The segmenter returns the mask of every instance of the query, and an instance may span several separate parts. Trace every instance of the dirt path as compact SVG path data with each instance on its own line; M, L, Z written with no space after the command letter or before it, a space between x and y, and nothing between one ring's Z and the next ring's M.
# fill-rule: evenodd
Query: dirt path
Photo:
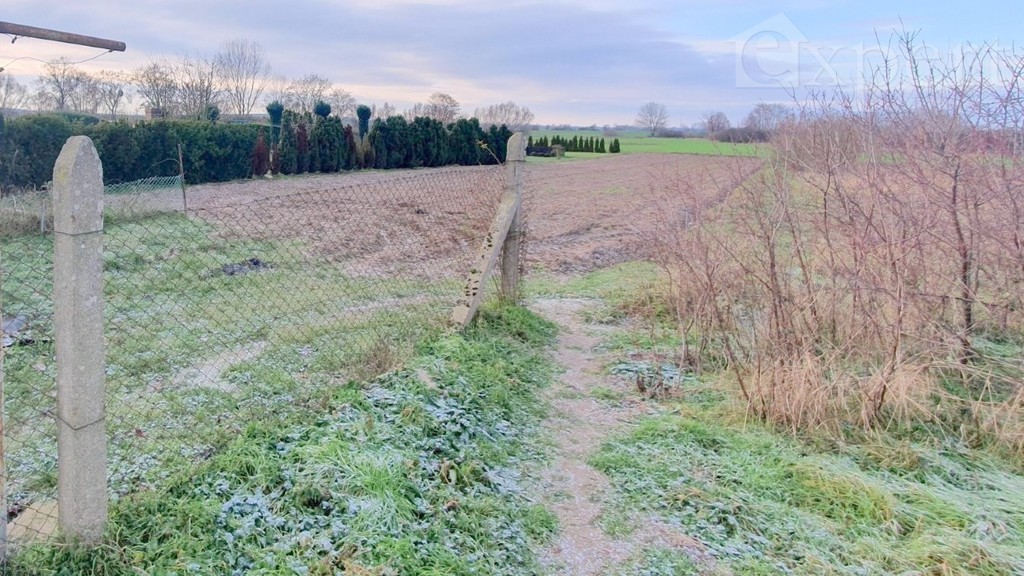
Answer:
M628 400L616 405L597 400L592 393L601 388L625 391L625 385L603 374L602 363L596 350L609 328L585 324L581 318L582 312L599 304L595 300L568 298L537 299L530 307L560 326L555 359L566 371L547 393L554 412L545 424L546 432L554 444L555 456L550 466L541 475L542 500L559 518L560 534L550 548L541 554L542 563L554 574L584 576L616 573L614 569L645 550L653 548L685 548L699 555L699 544L662 524L645 519L636 522L637 528L631 535L618 539L606 534L599 525L611 486L603 474L586 463L605 440L619 432L648 408L643 403Z

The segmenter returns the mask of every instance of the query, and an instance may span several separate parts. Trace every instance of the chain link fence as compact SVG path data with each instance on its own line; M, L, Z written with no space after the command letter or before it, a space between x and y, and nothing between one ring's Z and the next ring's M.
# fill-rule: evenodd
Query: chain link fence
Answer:
M55 369L53 334L53 270L52 205L49 189L10 192L0 199L0 315L3 331L0 373L3 402L3 488L0 508L6 512L5 537L11 542L30 540L39 534L51 532L56 524L56 477Z
M105 218L115 220L130 220L163 213L174 212L186 213L187 209L187 194L182 176L176 175L167 177L153 177L131 182L109 185L104 188L105 206Z
M347 382L371 378L400 366L419 340L444 328L507 183L504 166L295 177L184 190L179 178L154 178L105 189L104 276L106 363L106 417L109 489L113 500L158 487L169 477L214 455L251 422L308 413L312 418L328 397ZM53 336L53 240L47 223L49 199L45 192L0 203L0 308L3 320L3 451L8 540L13 547L56 530L56 484L55 366Z

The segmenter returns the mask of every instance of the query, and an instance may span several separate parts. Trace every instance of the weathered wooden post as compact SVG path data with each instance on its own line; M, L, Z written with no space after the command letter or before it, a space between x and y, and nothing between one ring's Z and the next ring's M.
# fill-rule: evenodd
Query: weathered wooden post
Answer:
M105 395L103 317L103 188L101 163L91 139L77 135L66 142L55 164L53 177L54 283L54 322L57 371L58 481L58 520L67 539L85 544L95 544L102 536L107 518L106 436L104 403Z
M522 229L522 206L523 174L526 162L525 149L525 141L523 133L516 133L509 139L506 160L509 182L517 199L517 208L504 243L501 267L501 282L500 297L502 301L509 303L516 303L519 299L520 249Z
M478 252L462 293L452 313L452 324L461 327L467 326L474 317L483 297L483 289L490 278L513 222L519 212L521 203L520 192L512 183L517 170L521 172L522 162L508 162L509 183L499 205L496 215ZM525 136L521 133L516 133L509 140L506 160L513 158L525 159Z

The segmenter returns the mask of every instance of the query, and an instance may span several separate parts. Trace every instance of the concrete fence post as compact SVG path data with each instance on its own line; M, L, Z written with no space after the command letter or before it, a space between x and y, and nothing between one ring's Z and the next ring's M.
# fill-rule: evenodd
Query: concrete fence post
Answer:
M8 515L7 488L9 484L7 473L5 454L6 446L5 438L6 430L4 418L4 364L6 348L0 346L0 562L6 561L8 552L8 533L7 529ZM0 311L2 311L2 302L0 302Z
M523 219L522 214L523 174L525 168L526 158L525 152L526 142L523 133L516 133L508 141L506 160L509 182L517 200L517 209L510 225L510 229L504 241L501 268L501 276L500 299L505 302L512 303L518 302L520 296L519 287L520 263L520 249Z
M66 142L54 167L52 195L53 201L54 259L54 327L57 370L58 486L58 520L63 533L69 540L89 545L98 542L102 536L107 518L107 491L105 409L105 349L103 331L103 195L102 166L94 145L88 137L74 136Z

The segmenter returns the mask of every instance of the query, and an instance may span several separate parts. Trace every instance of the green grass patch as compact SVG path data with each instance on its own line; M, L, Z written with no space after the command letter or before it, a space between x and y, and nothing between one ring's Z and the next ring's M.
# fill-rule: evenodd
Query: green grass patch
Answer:
M522 462L538 458L536 437L542 413L537 393L552 377L553 367L545 350L555 334L553 326L521 308L486 309L479 322L464 335L437 336L421 344L407 368L364 382L340 383L311 397L291 392L291 371L253 376L254 391L244 401L223 403L223 410L252 402L246 422L233 427L201 459L182 458L159 483L129 491L114 500L104 546L89 550L40 543L21 550L7 570L15 574L327 574L357 572L361 568L397 574L520 574L538 570L532 549L550 537L557 524L549 511L529 503L519 483ZM217 418L216 401L205 417Z
M622 401L626 396L625 392L605 387L597 387L590 390L590 396L595 399L605 402L612 403L617 403Z
M637 294L652 287L663 278L662 271L654 264L649 262L633 261L593 271L583 275L570 277L555 274L542 270L534 271L530 277L530 282L525 286L530 296L551 296L601 299L611 304L628 303L635 300Z
M801 574L926 573L1016 575L1024 568L1024 479L995 461L973 461L966 472L963 457L923 449L913 459L895 458L896 467L878 466L878 449L854 444L834 453L819 452L810 445L756 425L743 426L723 416L721 410L696 404L671 414L645 420L631 433L606 444L591 462L611 477L624 507L655 513L702 542L717 558L736 573ZM909 475L902 469L908 460L917 473ZM962 470L966 475L952 479L947 470Z
M741 156L764 157L772 150L768 144L755 144L718 142L703 138L671 138L653 137L635 132L618 136L623 154L637 153L686 154L718 156ZM602 130L581 130L577 131L537 131L530 133L535 139L544 136L551 137L557 135L571 139L573 136L602 138L609 144L615 137L604 136ZM614 156L610 154L599 154L567 152L565 157L573 159ZM551 161L556 159L547 159L531 158L530 161Z
M623 154L636 153L686 154L717 156L743 156L758 157L766 155L769 151L768 145L719 142L700 138L680 138L632 137L619 139Z
M264 411L280 415L311 409L294 403L296 396L331 387L336 378L375 376L396 367L411 354L414 342L437 330L449 303L442 298L424 299L425 294L457 293L455 284L396 278L353 278L300 241L268 241L231 237L200 220L173 214L108 224L104 240L106 361L112 485L116 493L125 493L160 482L177 464L213 451L229 439L238 423ZM22 314L30 323L23 334L36 344L8 348L5 359L5 394L7 457L12 505L28 504L51 496L55 488L55 426L52 418L37 417L52 412L55 372L52 338L52 236L30 235L5 241L0 260L5 318ZM253 258L266 266L228 275Z
M706 568L695 562L683 552L663 549L649 549L636 558L615 569L614 574L618 576L675 576L695 574L708 574Z
M444 335L441 327L457 285L409 278L355 278L299 240L258 240L230 236L199 220L167 215L108 222L105 241L105 274L109 457L111 520L103 546L90 551L43 543L21 548L8 569L17 574L185 574L282 573L331 574L361 566L423 574L518 573L505 567L533 566L530 546L555 530L551 513L526 501L519 486L519 463L538 456L533 427L542 414L534 394L552 372L544 351L554 336L554 326L522 309L486 310L465 336ZM52 418L37 417L52 410L55 371L52 342L52 238L35 234L5 242L0 260L5 315L26 314L35 344L8 348L5 360L9 488L13 506L52 498L56 488L56 433ZM254 257L267 266L227 274Z

